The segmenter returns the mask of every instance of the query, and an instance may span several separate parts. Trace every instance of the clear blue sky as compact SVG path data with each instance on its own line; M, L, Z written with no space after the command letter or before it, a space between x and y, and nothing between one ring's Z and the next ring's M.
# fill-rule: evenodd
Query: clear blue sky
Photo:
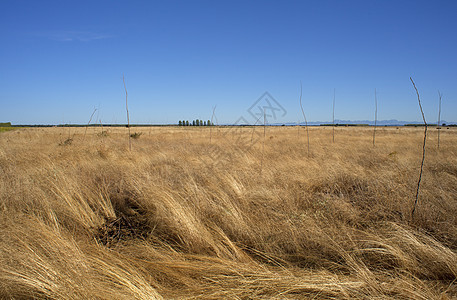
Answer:
M181 119L209 119L214 105L219 123L233 123L243 115L250 123L248 108L267 90L288 113L276 122L295 122L303 120L299 105L300 81L303 81L303 102L308 121L328 121L332 119L333 92L336 88L335 119L361 120L374 118L374 88L378 90L378 119L422 120L415 93L409 79L411 75L418 86L428 122L436 122L438 115L438 89L443 93L442 120L457 122L457 1L390 1L370 0L350 1L137 1L42 1L2 0L0 6L0 121L10 121L14 124L36 124L87 123L94 108L99 108L98 118L105 123L125 123L125 97L121 74L125 74L132 123L174 123Z

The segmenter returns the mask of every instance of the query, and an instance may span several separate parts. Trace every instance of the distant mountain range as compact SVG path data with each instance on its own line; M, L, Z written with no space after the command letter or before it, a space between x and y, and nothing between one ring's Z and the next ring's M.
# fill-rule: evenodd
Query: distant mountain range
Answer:
M379 120L375 123L379 126L403 126L409 124L416 124L420 125L424 123L420 122L414 121L402 121L394 119L390 119L392 120ZM337 124L359 124L374 125L374 121L372 120L354 120L356 121L348 120L344 120L336 119L334 123ZM318 121L316 122L308 122L308 125L313 126L332 124L332 122L324 121ZM291 126L293 125L297 125L297 123L278 123L273 125L282 125L282 124ZM441 124L445 124L449 125L452 124L456 124L454 123L448 123L447 121L443 120L442 119ZM427 123L430 125L436 125L436 123ZM300 125L305 125L305 122L301 122Z

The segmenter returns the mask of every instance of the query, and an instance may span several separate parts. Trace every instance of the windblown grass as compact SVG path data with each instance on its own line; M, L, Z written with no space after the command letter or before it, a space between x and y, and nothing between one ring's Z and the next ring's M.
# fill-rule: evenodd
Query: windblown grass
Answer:
M66 133L63 128L23 129L2 133L0 142L0 298L103 299L201 298L206 299L230 298L283 299L314 298L325 299L371 298L396 299L449 299L457 296L457 131L452 129L441 132L440 151L428 145L419 201L414 219L410 217L420 165L422 128L377 128L376 148L372 148L372 130L368 128L337 128L339 141L332 143L332 128L311 128L313 139L312 151L308 158L305 141L296 138L296 128L268 128L264 148L262 175L259 171L262 155L262 141L250 145L253 131L248 129L216 128L208 144L209 128L181 128L145 128L141 139L132 140L132 152L125 141L126 128L109 129L109 134L102 136L97 132L88 132L84 141L84 128L76 130L72 144L64 147L58 145Z

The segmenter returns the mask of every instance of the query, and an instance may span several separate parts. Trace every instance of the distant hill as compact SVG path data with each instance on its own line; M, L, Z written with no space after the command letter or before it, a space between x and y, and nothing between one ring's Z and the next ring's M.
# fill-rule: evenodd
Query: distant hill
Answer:
M376 124L379 126L401 126L413 124L417 124L419 125L423 124L422 122L408 121L402 121L394 119L390 119L392 120L378 120ZM354 120L356 121L348 120L344 120L336 119L334 123L337 124L363 124L374 125L374 121L372 120ZM316 122L308 122L308 125L312 126L316 126L328 124L332 124L332 122L324 121L318 121ZM455 124L451 122L451 124L444 120L443 121L442 119L441 124L445 123L446 125ZM285 125L297 125L297 123L285 123ZM436 125L436 123L429 123L429 125ZM300 125L305 125L305 122L301 122ZM283 125L281 124L276 124L279 125Z

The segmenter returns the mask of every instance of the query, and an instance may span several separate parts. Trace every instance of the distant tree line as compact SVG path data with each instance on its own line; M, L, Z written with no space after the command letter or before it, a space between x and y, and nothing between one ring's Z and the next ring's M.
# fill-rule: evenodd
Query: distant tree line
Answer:
M201 120L197 119L195 119L190 122L187 120L179 120L178 125L181 126L214 126L214 122L213 124L210 120L206 121Z

